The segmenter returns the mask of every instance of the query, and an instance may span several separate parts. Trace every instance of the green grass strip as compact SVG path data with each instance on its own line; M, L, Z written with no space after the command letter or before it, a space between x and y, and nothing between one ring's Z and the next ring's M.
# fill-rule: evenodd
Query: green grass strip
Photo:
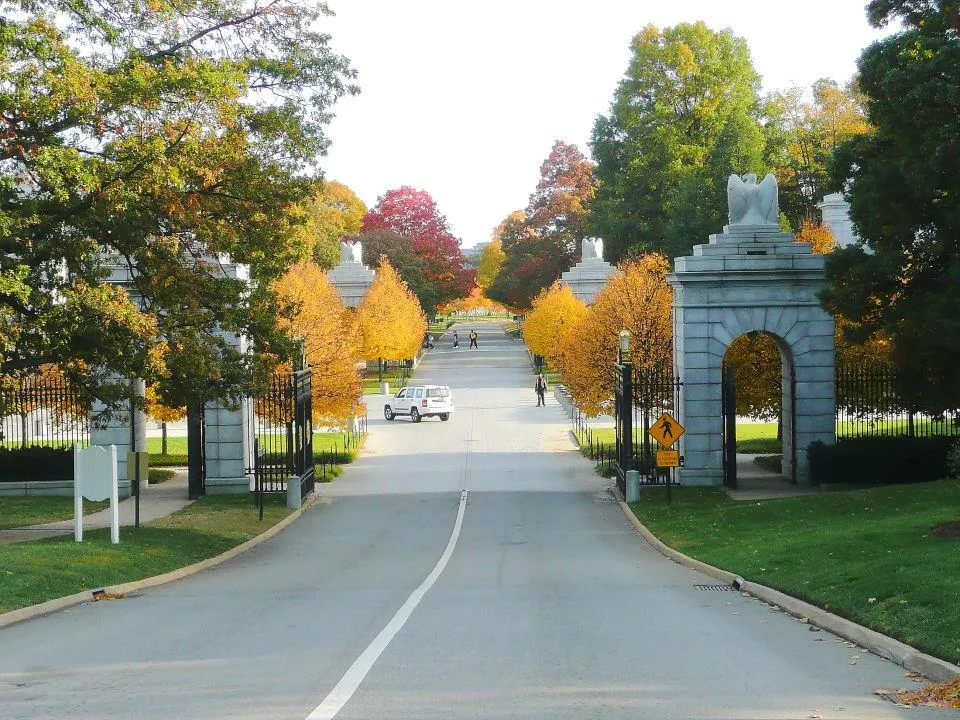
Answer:
M74 497L25 495L0 496L0 529L5 529L72 519L74 515ZM109 501L97 502L84 500L84 514L91 514L109 506Z
M820 493L803 497L749 502L732 500L718 488L674 488L673 503L668 505L662 488L646 489L632 508L638 518L666 544L690 556L817 605L953 663L960 663L960 537L938 537L932 528L948 521L960 520L960 480L945 480L937 482Z
M71 536L0 546L0 613L90 589L124 583L164 573L219 554L258 535L291 513L282 496L266 495L263 523L258 521L258 512L251 495L208 495L175 514L137 528L121 528L120 545L111 545L107 529L86 532L83 543L76 543Z

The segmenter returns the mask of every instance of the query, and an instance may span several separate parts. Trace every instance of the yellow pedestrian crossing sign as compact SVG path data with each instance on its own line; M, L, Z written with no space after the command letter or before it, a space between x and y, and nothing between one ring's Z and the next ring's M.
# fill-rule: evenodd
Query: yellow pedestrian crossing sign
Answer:
M665 448L669 448L685 433L685 428L674 418L668 413L664 412L660 416L649 429L648 432L659 444Z

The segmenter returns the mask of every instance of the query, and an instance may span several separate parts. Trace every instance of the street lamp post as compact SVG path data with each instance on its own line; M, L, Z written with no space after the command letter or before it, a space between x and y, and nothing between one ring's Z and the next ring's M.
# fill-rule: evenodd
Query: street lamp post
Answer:
M632 365L630 361L630 347L631 333L625 329L619 333L618 354L616 372L615 414L616 426L616 449L618 484L622 493L627 496L626 473L633 469L633 458Z

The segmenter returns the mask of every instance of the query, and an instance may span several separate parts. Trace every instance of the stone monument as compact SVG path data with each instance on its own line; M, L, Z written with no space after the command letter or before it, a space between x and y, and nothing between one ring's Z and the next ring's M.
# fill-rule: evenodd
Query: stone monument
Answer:
M821 210L823 224L829 228L836 242L837 247L841 248L856 244L861 244L861 240L853 229L849 214L849 205L841 193L834 193L825 196L817 206ZM871 252L868 247L864 246L865 252Z
M599 238L584 238L581 244L581 261L561 275L561 283L568 286L575 296L587 304L592 304L597 294L605 285L610 275L614 272L614 268L607 262L603 260L603 240Z
M341 257L340 264L328 271L327 275L328 279L346 306L354 309L359 306L373 281L375 272L362 264L362 244L358 242L349 243L340 242Z
M679 421L687 430L680 444L685 463L678 471L680 483L694 485L719 485L723 483L721 410L722 364L726 350L736 337L756 331L769 333L778 345L783 363L783 475L800 483L810 482L805 449L815 440L830 443L835 441L834 319L821 308L816 296L824 281L824 256L812 254L810 244L794 242L792 234L779 231L776 178L769 174L758 184L753 174L741 178L733 174L728 181L729 223L722 234L710 235L709 244L695 245L692 256L676 258L668 281L674 291L674 363L680 381Z

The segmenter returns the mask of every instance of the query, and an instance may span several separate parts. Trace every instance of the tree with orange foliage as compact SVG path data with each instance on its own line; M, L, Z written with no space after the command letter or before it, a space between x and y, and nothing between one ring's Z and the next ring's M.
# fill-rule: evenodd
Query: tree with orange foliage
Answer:
M507 309L502 305L484 296L482 286L476 285L467 297L458 299L444 305L438 309L445 314L460 312L461 313L469 313L476 310L483 310L492 314L499 313L506 313Z
M805 219L801 224L800 230L795 234L795 242L807 243L811 243L811 249L814 254L825 254L830 252L836 248L836 242L829 227L815 222L809 219Z
M363 359L380 361L385 360L406 360L414 357L421 346L427 327L427 320L415 295L403 281L386 258L382 258L375 279L358 309L355 316Z
M162 404L159 399L157 385L155 384L146 387L145 396L145 413L153 420L161 424L161 453L166 455L168 451L168 423L177 422L186 418L187 407L172 408Z
M305 357L312 370L313 417L315 421L339 426L357 414L362 394L362 385L357 366L361 356L358 338L349 310L345 307L322 269L309 259L292 267L275 285L279 296L292 307L293 313L285 322L285 328L291 337L302 339Z
M527 315L523 329L524 340L532 352L547 358L551 368L563 374L565 350L570 341L570 334L588 313L587 306L573 294L569 286L556 282L548 288L544 290L532 301L532 309Z
M569 341L562 352L562 378L576 403L590 417L609 410L614 393L615 365L619 343L619 333L626 328L631 334L631 358L636 367L647 368L672 359L672 291L665 281L670 265L666 257L659 254L648 254L620 265L582 319L568 335Z

